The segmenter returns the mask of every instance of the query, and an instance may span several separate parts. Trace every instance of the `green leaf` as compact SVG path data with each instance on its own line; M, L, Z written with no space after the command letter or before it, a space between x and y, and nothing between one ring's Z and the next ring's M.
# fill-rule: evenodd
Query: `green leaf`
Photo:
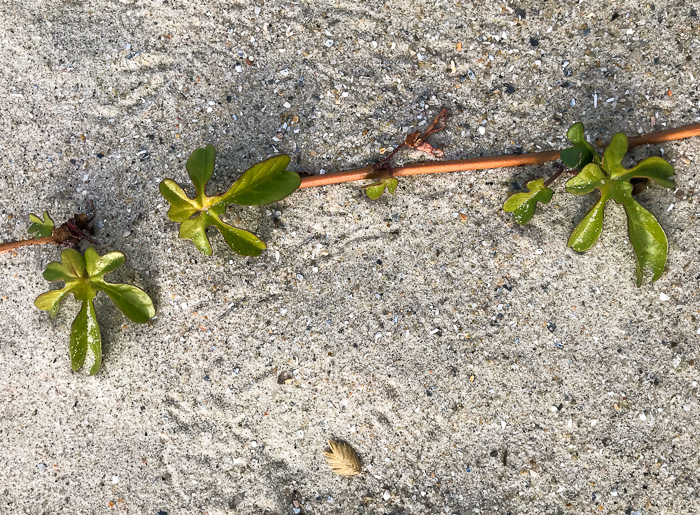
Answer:
M301 179L297 173L285 171L291 159L288 155L278 155L256 164L245 172L241 176L222 197L223 202L244 205L265 205L281 200L295 191L300 185Z
M629 239L634 249L636 257L636 267L637 287L641 286L645 271L650 268L652 275L652 281L656 280L663 274L667 258L668 243L665 233L655 217L630 196L624 198L623 204L628 220Z
M665 233L654 216L637 202L632 196L633 187L630 181L634 178L646 178L666 187L673 187L673 167L663 159L655 157L644 160L632 169L625 169L621 163L628 150L628 138L622 133L616 133L605 151L601 162L602 168L595 163L587 164L580 173L565 184L568 192L579 195L589 194L597 188L600 192L600 198L574 230L569 239L568 246L579 252L588 251L598 239L602 230L606 203L611 199L624 207L627 216L629 238L634 250L637 262L636 273L638 287L642 284L645 271L651 269L653 281L657 280L663 272L666 263L668 246Z
M59 306L68 293L72 293L76 300L82 301L82 306L71 327L70 343L69 347L73 371L82 368L89 350L95 361L90 371L91 375L98 372L101 362L101 339L93 302L97 292L104 291L121 311L131 320L138 323L145 323L156 314L151 298L142 290L132 285L105 282L104 275L115 270L125 262L125 256L119 252L111 252L101 256L91 247L85 251L84 256L74 249L65 249L61 255L62 262L51 262L47 266L43 276L50 281L65 281L65 287L59 290L52 290L37 297L34 304L40 309L49 312L52 317L56 315Z
M566 183L566 188L567 192L577 195L583 195L591 193L594 189L599 188L604 183L606 176L597 164L592 163L585 166L584 169Z
M540 178L527 183L528 192L516 193L510 196L503 205L503 210L507 212L513 212L515 221L521 225L525 224L533 217L538 202L549 203L553 195L553 190L544 186L544 179Z
M48 311L51 318L55 318L59 308L60 304L65 296L70 292L70 286L63 287L64 288L47 292L38 296L35 300L35 306L44 311Z
M187 170L195 188L200 205L204 204L206 197L206 186L212 175L214 170L215 160L215 147L212 145L207 145L204 149L200 148L193 151L187 161L186 166Z
M628 150L628 141L627 136L623 133L616 133L613 137L610 143L604 152L602 166L608 175L613 176L617 175L624 169L621 164L621 162Z
M643 161L633 168L628 170L623 168L618 170L618 175L614 176L619 180L630 180L633 178L647 178L666 188L671 188L675 187L675 182L671 178L674 174L674 170L672 165L660 157L652 157Z
M379 198L383 193L387 189L393 195L398 185L398 179L391 177L386 177L375 183L368 185L364 187L367 195L370 199L375 200Z
M98 371L101 365L101 337L92 300L84 300L82 306L71 327L70 342L69 346L72 366L73 371L80 369L84 364L88 350L92 354L94 361L93 365L90 370L90 375L95 375Z
M73 281L86 275L86 265L83 257L76 249L64 249L61 254L61 262L49 262L42 276L48 281Z
M591 162L600 163L600 158L595 151L591 144L585 140L584 127L581 122L577 122L568 129L567 134L567 139L572 142L574 146L561 151L560 157L565 166L572 169L581 169Z
M115 284L104 282L99 285L99 289L107 294L122 313L133 322L140 323L145 323L155 316L155 310L152 302L149 296L141 288L126 284Z
M126 258L123 253L115 251L106 254L100 257L93 247L91 247L86 250L84 254L88 275L93 276L104 275L113 271L120 267L124 263Z
M33 214L29 214L29 217L32 222L28 228L28 232L31 234L36 233L36 238L47 237L51 236L53 234L53 230L55 226L53 221L47 211L43 211L43 220Z
M160 183L159 188L162 196L169 202L171 206L167 214L168 218L173 221L181 223L188 219L201 209L201 205L189 198L178 184L168 178Z
M161 194L170 204L168 219L181 224L178 237L191 240L199 251L206 255L212 255L212 249L206 231L208 227L215 226L222 234L229 247L238 254L249 256L257 256L267 247L255 234L233 227L223 222L219 217L224 214L227 204L260 205L277 201L287 196L299 187L301 179L298 174L285 171L289 161L289 156L284 155L273 157L255 165L244 173L223 196L206 197L206 185L213 173L215 153L214 147L210 145L203 149L196 149L187 161L187 168L197 193L196 198L190 199L178 184L170 179L163 180L159 186Z
M183 222L180 228L179 237L185 239L190 239L199 251L206 255L212 255L212 249L206 231L208 227L213 226L219 229L230 249L241 255L252 256L260 255L267 246L258 237L247 231L233 227L220 220L219 216L226 207L218 205L196 217Z
M574 230L569 239L567 245L577 252L584 252L590 249L598 240L602 231L603 225L605 206L607 202L608 198L601 197L588 212Z

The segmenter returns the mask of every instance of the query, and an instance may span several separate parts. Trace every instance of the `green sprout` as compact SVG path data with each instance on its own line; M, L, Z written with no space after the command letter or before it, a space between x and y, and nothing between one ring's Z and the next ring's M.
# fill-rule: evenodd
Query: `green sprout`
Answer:
M387 189L393 195L398 185L398 179L391 177L386 177L375 183L364 186L367 195L370 199L375 200L379 198L383 193Z
M36 298L35 304L40 310L48 311L52 319L56 316L61 302L69 293L73 293L75 299L82 302L82 306L71 327L69 350L73 371L82 368L89 350L94 361L89 375L97 374L102 362L101 337L93 301L98 291L104 291L124 315L135 323L145 323L156 314L151 298L143 290L131 285L105 282L104 276L120 267L125 262L125 256L120 252L111 252L101 256L90 246L83 255L75 249L66 249L61 254L61 262L50 262L42 275L48 281L63 281L66 285L61 289L49 291Z
M43 220L33 214L29 214L29 217L32 223L30 225L27 230L31 234L36 233L35 237L38 239L44 237L48 237L52 235L55 226L53 221L47 211L44 211L43 216Z
M624 168L621 163L628 149L628 140L626 134L616 133L601 158L584 138L583 126L580 122L573 125L567 132L567 138L575 145L561 152L562 162L568 167L580 171L566 183L566 191L576 195L586 195L597 189L601 196L576 227L568 240L568 246L580 253L590 249L599 238L602 231L605 207L610 199L623 206L627 217L629 238L636 256L636 268L637 286L641 286L646 270L651 270L653 282L663 274L667 258L668 242L664 232L654 215L644 208L633 198L634 180L649 180L668 188L676 186L671 178L674 173L673 167L661 157L648 158L631 169ZM513 212L516 222L523 224L530 220L534 213L537 202L548 203L552 196L552 189L546 188L542 178L528 183L529 193L517 193L508 198L504 205L504 211Z
M523 192L514 194L507 199L503 207L504 211L509 212L513 212L515 221L520 225L524 225L531 219L535 212L537 203L541 202L545 204L549 203L553 195L553 189L544 186L544 179L540 178L527 183L528 192Z
M220 219L229 204L244 205L248 206L269 204L285 198L298 188L301 180L297 173L285 171L291 159L286 155L275 156L259 163L249 169L222 195L210 197L206 195L206 186L214 171L215 147L211 145L194 150L186 163L186 167L196 191L196 198L190 198L174 180L166 179L160 183L160 193L170 204L168 219L181 224L178 237L191 240L199 251L206 255L212 255L212 248L205 230L212 225L219 230L230 248L238 254L248 256L258 256L266 247L265 243L251 232L228 225Z

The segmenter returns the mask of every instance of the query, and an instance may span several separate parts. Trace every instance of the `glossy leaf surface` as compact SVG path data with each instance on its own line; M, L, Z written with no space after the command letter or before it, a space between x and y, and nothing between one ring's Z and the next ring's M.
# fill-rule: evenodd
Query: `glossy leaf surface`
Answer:
M155 309L149 296L142 290L134 286L107 282L104 275L117 269L126 260L121 252L111 252L101 257L91 246L85 252L84 256L74 249L67 249L62 252L60 262L52 262L47 265L43 275L49 281L62 281L66 284L62 289L49 291L36 298L35 305L40 309L49 312L52 318L56 315L60 304L68 293L72 293L77 301L82 301L82 306L71 327L70 342L70 354L73 371L82 367L89 352L93 360L93 364L90 370L91 375L96 374L101 364L101 338L93 301L98 291L104 291L112 300L120 311L134 322L145 323L155 315Z
M600 158L590 143L587 142L584 135L584 127L581 122L577 122L568 129L567 134L567 138L574 146L561 151L560 157L565 166L572 169L582 169L588 164L592 162L600 164Z
M43 220L33 214L29 214L29 217L32 222L28 228L28 232L31 234L35 234L37 239L43 237L47 237L52 235L55 225L48 212L44 211L43 216Z
M245 172L241 176L222 197L224 202L242 205L266 205L281 200L295 191L300 185L301 179L297 173L285 171L290 161L290 157L286 155L275 156L256 164Z
M545 204L550 202L553 195L553 190L544 186L544 179L541 178L527 183L528 192L522 192L511 195L506 201L503 206L503 210L507 212L513 212L514 219L518 224L523 225L527 223L533 216L538 202L541 202Z
M633 187L630 181L634 178L646 178L665 187L673 187L673 168L667 161L657 157L646 159L632 169L623 168L621 162L628 150L627 136L619 132L613 138L610 145L605 150L601 164L590 163L576 176L566 183L566 191L578 195L588 194L597 188L600 192L600 197L574 230L569 239L568 246L579 252L583 252L591 248L599 238L603 227L605 206L610 199L624 206L628 221L629 238L635 252L637 264L636 273L638 287L642 284L646 269L652 272L652 282L660 277L665 267L668 245L666 235L654 215L639 204L632 196Z
M285 171L289 161L289 156L283 155L272 157L253 166L238 179L224 195L210 197L206 195L206 186L213 173L215 164L215 148L211 145L193 151L187 162L187 169L196 191L195 199L190 198L176 182L170 179L166 179L160 183L160 192L170 204L168 219L181 224L178 237L191 240L199 251L206 255L212 255L212 249L206 230L212 226L219 230L230 249L239 254L249 256L258 256L267 246L257 236L245 230L236 228L223 222L220 217L225 213L226 205L230 204L249 205L264 205L280 200L295 191L300 186L300 178L298 174Z

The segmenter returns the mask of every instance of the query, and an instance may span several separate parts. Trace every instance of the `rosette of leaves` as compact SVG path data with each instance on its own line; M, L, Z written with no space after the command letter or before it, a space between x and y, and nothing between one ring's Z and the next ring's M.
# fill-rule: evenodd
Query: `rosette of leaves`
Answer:
M173 179L165 179L160 184L161 195L171 204L167 215L170 220L181 224L178 237L191 240L199 251L206 255L212 255L212 249L206 231L211 226L217 228L230 248L238 254L248 256L257 256L267 247L254 233L234 227L222 221L220 217L224 214L227 206L233 204L249 206L270 204L286 197L298 188L301 180L298 174L286 170L290 160L288 155L275 156L259 163L247 170L224 194L216 196L206 196L206 186L214 171L215 157L215 147L211 145L194 150L186 163L186 167L195 189L196 196L191 199Z
M581 172L566 183L566 190L570 193L578 195L588 194L598 188L600 197L574 230L569 239L568 246L579 252L587 251L598 239L602 231L605 207L610 199L623 206L627 217L629 237L636 256L636 268L637 286L641 286L645 272L648 268L652 274L652 281L657 280L663 272L666 264L668 243L664 232L654 215L639 204L632 196L633 188L631 181L635 179L647 179L668 188L676 186L671 178L674 173L673 167L661 157L650 157L629 170L620 164L628 149L628 139L624 133L616 133L605 151L601 161L595 161L587 163Z
M110 252L101 257L91 246L85 252L84 256L76 249L67 249L62 252L60 262L55 261L48 264L43 274L46 281L64 281L64 288L47 292L36 298L35 304L40 310L48 311L51 317L55 317L62 301L70 292L82 305L80 311L72 323L69 346L72 368L75 372L82 367L89 351L93 360L90 375L96 374L101 366L102 357L100 332L93 301L98 291L106 293L122 313L133 322L145 323L156 314L152 301L146 292L132 285L106 282L104 276L120 267L125 262L125 256L120 252Z

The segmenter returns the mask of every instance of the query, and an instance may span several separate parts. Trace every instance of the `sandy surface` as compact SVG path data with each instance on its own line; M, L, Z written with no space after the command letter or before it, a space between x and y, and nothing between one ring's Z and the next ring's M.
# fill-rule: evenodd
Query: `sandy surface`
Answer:
M700 23L698 2L544 2L540 9L527 3L426 1L364 2L121 1L3 1L0 7L0 239L24 238L29 214L49 210L58 222L96 202L98 251L122 250L128 261L111 279L137 283L151 294L159 314L148 326L129 323L104 296L97 303L104 345L104 365L98 376L70 372L68 333L79 304L69 299L54 323L32 305L36 296L52 287L40 274L60 253L55 247L36 247L0 257L0 513L234 513L305 514L408 513L698 513L698 406L700 139L638 149L633 158L662 154L676 167L678 190L653 187L638 198L658 217L669 238L668 270L658 282L637 289L622 209L610 207L602 240L585 256L565 248L567 236L593 200L565 194L559 182L554 200L523 229L499 209L514 184L553 173L549 166L402 179L396 195L371 202L355 184L303 190L272 206L231 209L227 219L258 233L269 245L260 258L239 258L213 234L214 257L201 256L189 241L180 240L156 186L166 176L186 184L185 160L193 149L211 143L220 151L211 191L225 189L245 168L275 153L290 153L294 170L329 171L365 165L448 107L448 129L434 139L450 158L562 148L564 132L573 121L583 121L591 140L607 141L617 130L633 134L700 121ZM329 438L349 441L363 458L365 473L354 479L338 478L325 465L322 453ZM427 158L410 151L400 157L407 162ZM278 385L282 372L294 379Z

